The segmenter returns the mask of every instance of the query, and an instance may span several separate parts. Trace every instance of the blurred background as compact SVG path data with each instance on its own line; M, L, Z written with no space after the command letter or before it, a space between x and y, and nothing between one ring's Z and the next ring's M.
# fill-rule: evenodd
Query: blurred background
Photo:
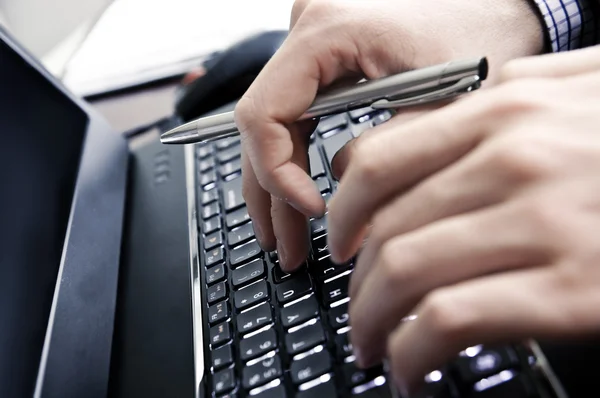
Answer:
M70 41L72 42L77 38L81 40L87 31L113 0L0 0L0 22L30 50L33 54L42 59L50 57L63 47Z
M55 0L0 0L0 23L75 93L84 97L177 75L188 71L216 52L255 32L277 29L287 29L293 0Z

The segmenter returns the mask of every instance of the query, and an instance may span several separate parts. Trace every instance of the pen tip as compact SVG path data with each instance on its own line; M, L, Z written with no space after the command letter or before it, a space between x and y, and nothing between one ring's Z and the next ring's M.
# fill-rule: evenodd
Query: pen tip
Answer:
M197 141L197 131L195 123L188 123L170 130L160 135L160 140L162 144L181 144L192 143Z

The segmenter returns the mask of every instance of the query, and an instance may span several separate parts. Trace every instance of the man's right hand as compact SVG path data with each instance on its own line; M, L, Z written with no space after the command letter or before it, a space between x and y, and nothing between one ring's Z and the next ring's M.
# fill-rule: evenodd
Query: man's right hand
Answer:
M308 141L314 124L310 122L296 123L297 119L309 108L319 90L340 82L356 82L362 78L372 79L461 58L486 56L491 65L488 84L493 83L498 67L510 59L542 53L544 45L541 23L528 0L316 0L302 0L295 3L292 13L289 36L238 103L234 114L242 137L243 192L259 243L267 251L277 249L282 268L290 272L306 259L308 249L307 216L319 217L325 213L325 203L308 172ZM337 157L336 174L341 174L351 155L350 145ZM404 115L400 114L387 123L401 123ZM374 128L368 134L375 134L378 130Z

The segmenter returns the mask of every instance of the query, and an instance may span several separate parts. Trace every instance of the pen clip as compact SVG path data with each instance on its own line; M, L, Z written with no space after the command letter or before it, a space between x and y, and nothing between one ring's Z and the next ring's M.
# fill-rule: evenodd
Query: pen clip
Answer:
M394 100L383 99L375 101L370 105L374 109L386 109L395 108L418 105L442 100L454 97L459 95L479 88L481 83L478 75L466 77L461 79L451 86L436 91L418 95L411 97Z

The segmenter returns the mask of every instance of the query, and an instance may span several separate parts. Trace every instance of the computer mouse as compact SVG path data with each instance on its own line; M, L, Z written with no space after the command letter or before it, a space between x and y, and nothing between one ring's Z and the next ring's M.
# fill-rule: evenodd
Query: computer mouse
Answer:
M270 30L272 31L261 32L245 38L225 49L215 54L202 65L200 72L196 71L191 73L180 87L176 94L175 111L176 115L186 121L199 117L214 109L239 99L245 92L264 66L280 47L287 36L288 31L280 30Z

